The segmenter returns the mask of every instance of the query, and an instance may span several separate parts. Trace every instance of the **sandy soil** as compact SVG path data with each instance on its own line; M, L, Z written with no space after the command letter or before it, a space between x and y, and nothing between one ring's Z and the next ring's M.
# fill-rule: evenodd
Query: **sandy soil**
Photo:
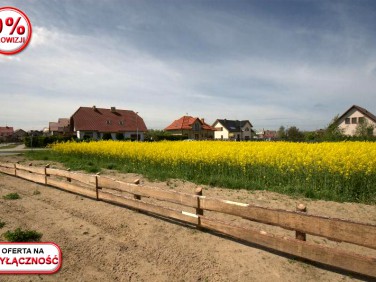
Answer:
M94 200L6 175L0 173L0 197L1 219L6 222L6 226L0 229L0 233L19 227L36 230L43 233L42 241L53 241L61 247L63 255L63 264L61 270L53 275L1 275L0 281L231 281L357 281L364 278L317 265L300 261L208 232L203 232L188 226L125 208ZM292 210L300 203L306 204L310 213L376 224L376 206L346 203L338 203L295 198L263 191L230 190L210 187L204 187L204 195L270 207ZM140 175L118 173L106 170L105 174L124 181L132 181L140 177L142 184L192 193L198 185L177 180L150 183ZM368 254L376 257L376 252L342 243L337 243L307 235L309 240L322 244L329 244L360 253ZM249 222L251 226L275 233L293 235L290 231L285 231L280 228L271 227ZM21 199L12 201L2 199L2 196L12 192L20 193ZM13 161L18 160L25 161L22 157L9 156L0 158L0 161L9 160ZM62 167L62 164L52 164L53 167ZM222 217L214 214L209 216ZM231 217L224 218L231 221Z

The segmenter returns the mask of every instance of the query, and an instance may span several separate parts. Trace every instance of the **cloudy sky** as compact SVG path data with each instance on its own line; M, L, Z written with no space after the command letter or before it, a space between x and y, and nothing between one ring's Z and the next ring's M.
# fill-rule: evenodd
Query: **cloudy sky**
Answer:
M202 117L212 124L217 118L238 119L249 119L256 129L277 129L281 126L296 126L304 131L325 127L336 114L341 114L354 104L361 106L376 114L376 1L370 0L311 0L251 0L247 1L213 0L157 0L143 1L47 0L11 1L3 0L0 5L17 7L27 14L33 27L32 42L22 53L12 56L0 56L0 126L6 125L26 129L41 129L61 117L70 117L79 106L115 107L139 112L149 128L161 129L185 114Z

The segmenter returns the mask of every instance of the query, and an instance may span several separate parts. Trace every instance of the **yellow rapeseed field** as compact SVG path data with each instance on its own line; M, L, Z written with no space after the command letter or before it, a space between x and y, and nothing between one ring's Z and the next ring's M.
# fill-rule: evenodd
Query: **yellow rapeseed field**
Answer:
M74 142L60 143L53 145L53 150L65 154L93 155L106 158L128 159L162 165L177 166L184 164L216 165L220 166L241 167L247 174L247 167L262 165L278 168L282 172L291 172L303 170L309 172L326 171L347 176L361 172L366 175L376 173L376 142L354 142L320 143L313 144L305 143L277 142L215 142L211 141L189 142L130 142L108 141L100 141L98 142L78 143Z
M54 144L52 148L55 153L60 155L77 157L81 160L93 160L104 163L109 163L124 171L143 173L159 179L162 174L166 178L174 177L194 181L199 183L236 188L259 189L267 189L285 193L297 193L312 197L342 200L363 201L374 201L376 197L376 142L297 143L285 142L238 142L204 141L189 142L179 141L150 142L94 141L81 143L71 142Z

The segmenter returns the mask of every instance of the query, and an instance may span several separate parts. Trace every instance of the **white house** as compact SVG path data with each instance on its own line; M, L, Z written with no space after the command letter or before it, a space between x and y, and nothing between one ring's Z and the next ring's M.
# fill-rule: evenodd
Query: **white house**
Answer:
M212 125L216 130L214 133L214 138L222 140L251 140L253 131L252 129L253 127L249 120L233 120L221 119L217 119Z
M351 136L355 135L356 130L358 125L363 122L367 122L369 126L373 126L373 135L376 135L376 116L371 113L365 109L361 107L354 105L348 109L345 113L340 116L337 122L338 123L338 127L343 131L343 134Z

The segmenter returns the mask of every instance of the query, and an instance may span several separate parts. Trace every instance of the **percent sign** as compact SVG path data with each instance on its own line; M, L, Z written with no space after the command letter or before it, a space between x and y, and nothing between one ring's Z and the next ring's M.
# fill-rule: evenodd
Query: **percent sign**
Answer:
M14 19L11 17L7 17L5 21L5 25L12 28L11 33L10 31L9 35L13 35L14 31L16 30L18 35L23 35L25 32L25 27L21 25L19 27L19 23L21 19L21 17L18 18L16 22L17 23L14 23ZM2 32L3 28L3 22L1 18L0 20L0 33Z

